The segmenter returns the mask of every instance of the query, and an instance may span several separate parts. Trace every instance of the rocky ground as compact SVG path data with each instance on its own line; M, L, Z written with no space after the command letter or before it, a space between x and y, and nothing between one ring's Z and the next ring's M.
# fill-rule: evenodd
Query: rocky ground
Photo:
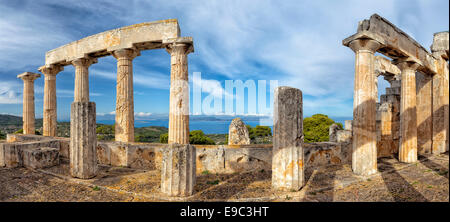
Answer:
M98 176L89 180L77 180L69 177L67 161L59 166L36 171L23 168L7 169L0 169L0 201L147 201L296 201L392 201L396 202L413 201L449 201L449 174L448 170L449 158L448 153L437 156L420 157L418 164L407 164L399 163L395 158L381 158L378 165L379 173L370 177L360 177L353 175L349 165L334 165L312 169L307 168L305 172L307 182L304 188L296 192L272 192L271 187L271 171L260 170L237 174L214 174L207 172L197 175L197 182L194 195L188 198L172 198L159 193L160 185L159 170L147 171L118 167L100 166Z

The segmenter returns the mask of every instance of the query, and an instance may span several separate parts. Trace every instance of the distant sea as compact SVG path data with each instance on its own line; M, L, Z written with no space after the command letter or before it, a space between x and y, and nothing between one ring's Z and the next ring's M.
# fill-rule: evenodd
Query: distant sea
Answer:
M227 134L228 132L229 125L231 121L217 120L190 120L190 130L202 130L206 134ZM168 127L168 120L166 119L164 120L135 120L135 128L143 127L154 126L159 126ZM268 126L272 129L270 122L264 121L258 121L252 120L248 121L244 120L245 124L249 125L253 127L259 125L263 125ZM337 117L330 117L334 120L343 124L344 126L344 121L353 118ZM99 120L96 122L103 124L107 124L112 125L116 121L112 120Z

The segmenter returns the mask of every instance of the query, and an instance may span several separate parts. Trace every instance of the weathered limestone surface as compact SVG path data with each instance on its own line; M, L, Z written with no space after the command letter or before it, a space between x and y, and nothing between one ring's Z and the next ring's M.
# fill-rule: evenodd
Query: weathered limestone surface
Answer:
M350 130L338 130L336 133L336 142L340 143L345 142L351 142L352 136L352 131Z
M428 75L423 74L419 72L416 72L416 89L417 97L416 95L417 106L416 104L417 112L417 141L418 153L431 153L432 145L432 111L433 113L432 104L432 77Z
M417 162L417 120L416 97L416 84L415 73L420 64L407 60L399 60L397 65L401 71L401 94L400 117L400 138L399 157L399 161L408 163Z
M394 144L399 141L393 139L393 131L392 124L393 122L394 108L392 103L385 101L381 103L377 110L377 157L383 157L390 156L394 153L398 153L398 145Z
M344 129L347 130L352 131L352 124L353 120L345 120Z
M26 142L4 143L0 143L0 167L7 167L11 168L24 166L24 162L23 151L30 149L37 149L40 147L47 147L56 148L58 151L60 147L60 142L57 140L41 140L43 141Z
M375 96L376 88L374 74L374 53L380 46L380 42L370 39L355 39L348 43L348 46L356 53L355 70L353 116L353 143L352 168L354 173L360 175L369 175L377 172L377 159L376 136L376 94Z
M180 36L180 28L176 19L171 19L159 21L142 23L107 31L78 40L47 52L46 55L46 66L56 64L67 65L76 59L83 58L88 54L94 57L99 57L108 55L112 52L119 49L136 47L140 50L162 48L164 49L163 40L177 38Z
M113 52L113 56L117 59L117 89L116 104L115 139L116 141L127 142L134 142L134 108L133 85L133 65L132 60L141 53L134 49L121 49Z
M72 63L75 68L75 85L74 90L75 88L74 97L74 102L89 102L89 73L88 69L90 65L96 63L97 61L96 59L90 58L81 58L73 61L72 62Z
M15 134L7 134L7 140L5 140L9 143L16 142L22 142L39 141L52 139L50 137L46 137L38 135L33 135Z
M35 134L35 118L34 85L34 80L40 77L40 74L37 74L29 72L24 72L26 73L19 74L17 77L22 79L24 81L23 96L23 134Z
M52 136L52 137L56 136L57 128L57 110L56 87L56 76L59 72L63 70L63 66L51 66L47 67L43 66L38 69L45 75L44 96L43 124L43 135L46 136Z
M97 171L97 159L96 155L97 151L96 149L97 145L96 130L96 108L94 102L73 102L71 106L71 125L70 134L71 132L70 141L70 174L74 177L85 179L91 178L95 176Z
M49 167L59 165L59 151L57 148L43 147L38 147L40 148L28 149L23 150L23 165L28 168L37 169Z
M339 129L339 125L338 125L335 123L333 123L329 128L329 141L332 142L337 142L337 133Z
M274 107L273 144L272 173L272 188L279 190L299 190L305 184L304 175L304 166L303 139L303 125L302 92L298 89L287 87L279 87L275 89L274 98Z
M189 196L193 194L195 182L196 182L196 149L193 145L185 144L169 144L166 148L162 150L163 156L161 172L161 191L166 194L170 196Z
M441 58L448 60L449 58L449 32L447 31L443 32L439 32L434 34L433 43L431 46L431 50L433 53L438 52ZM437 56L434 58L438 58Z
M180 42L175 42L167 45L167 50L171 56L171 75L170 96L169 119L168 143L189 144L189 94L188 71L188 64L187 55L193 51L192 42L191 40L187 40L181 39Z
M391 58L395 59L404 57L408 57L412 60L420 64L418 70L424 73L431 74L437 73L435 63L435 59L429 52L413 39L401 30L384 18L374 13L369 20L364 20L359 23L357 33L343 40L343 44L346 46L355 39L362 38L375 40L381 44L379 50L377 51Z
M234 118L230 124L229 129L228 144L231 145L243 145L250 144L250 142L249 133L247 128L241 118Z

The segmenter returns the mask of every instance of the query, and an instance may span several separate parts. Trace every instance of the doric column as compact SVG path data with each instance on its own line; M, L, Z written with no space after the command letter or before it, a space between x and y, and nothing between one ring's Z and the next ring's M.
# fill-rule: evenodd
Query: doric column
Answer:
M432 135L433 139L432 146L432 154L438 154L446 152L449 148L449 68L448 61L444 60L441 56L436 55L441 53L439 52L433 52L437 58L439 58L436 64L438 68L438 73L432 76L432 98L433 96L432 104L433 108Z
M349 47L356 53L355 66L354 93L353 116L353 140L352 163L352 168L354 173L360 175L369 175L375 173L377 169L376 127L376 84L374 70L374 54L380 46L380 43L371 39L355 39L350 42Z
M400 111L400 138L399 157L399 161L408 163L417 162L417 120L416 97L416 83L415 74L416 70L419 66L419 64L415 62L407 60L399 60L395 62L401 71L401 88Z
M97 61L94 59L82 58L73 61L72 63L75 67L75 92L74 101L71 105L70 154L70 172L73 178L74 177L85 179L91 178L95 176L97 172L97 163L96 148L97 144L96 131L96 107L94 102L89 102L89 76L88 69L90 65Z
M117 90L116 101L115 134L115 141L128 142L134 142L134 108L133 85L133 68L132 61L135 57L139 55L139 51L132 49L121 49L113 52L112 54L117 60Z
M167 45L167 50L171 56L171 72L170 95L169 122L168 143L189 144L189 94L188 71L188 63L187 56L192 50L191 44L181 43L174 43Z
M23 134L35 134L35 107L34 98L35 100L34 93L34 80L40 77L42 75L29 72L25 72L25 73L20 74L16 77L20 78L24 81L23 96Z
M97 62L97 59L91 58L80 58L73 61L72 62L75 68L75 73L74 102L89 102L89 74L88 69L90 65Z
M288 87L279 87L275 89L274 98L274 108L273 119L274 123L273 128L273 145L272 168L272 189L279 190L289 191L293 190L297 191L305 184L304 175L305 161L304 163L303 140L303 122L302 99L302 93L299 89Z
M56 136L57 128L57 110L56 87L56 76L59 72L63 70L63 66L51 66L49 67L45 66L39 67L39 71L43 73L45 77L44 94L44 99L43 122L43 135L46 136L52 136L52 137Z

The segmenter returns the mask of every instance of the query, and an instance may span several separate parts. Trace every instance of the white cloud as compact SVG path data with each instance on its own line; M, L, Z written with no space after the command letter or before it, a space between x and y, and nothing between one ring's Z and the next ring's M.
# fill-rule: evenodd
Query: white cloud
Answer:
M148 117L152 115L152 113L144 112L140 112L133 114L137 117Z
M0 104L21 104L23 103L22 96L22 90L23 86L17 82L9 81L1 81L0 84Z

